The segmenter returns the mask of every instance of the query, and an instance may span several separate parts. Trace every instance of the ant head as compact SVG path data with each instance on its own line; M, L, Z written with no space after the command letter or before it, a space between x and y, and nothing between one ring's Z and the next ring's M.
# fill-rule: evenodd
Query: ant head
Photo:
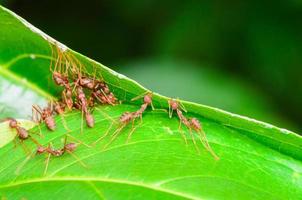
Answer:
M16 120L14 119L10 119L9 122L9 126L12 128L17 128L18 124Z
M172 99L171 99L168 101L170 106L171 106L172 110L177 110L179 106L178 107L178 102L176 100Z
M45 152L46 150L46 148L42 146L38 146L37 151L36 149L36 154L41 154Z
M75 143L69 143L65 145L64 148L65 150L71 152L75 151L76 147L77 149L77 144Z
M153 103L152 102L152 93L149 93L145 95L144 98L144 103L149 104Z

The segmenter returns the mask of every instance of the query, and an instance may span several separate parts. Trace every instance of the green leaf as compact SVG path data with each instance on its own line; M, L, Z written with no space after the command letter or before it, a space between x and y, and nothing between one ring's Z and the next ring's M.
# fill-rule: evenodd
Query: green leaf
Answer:
M221 159L215 160L199 143L200 155L196 151L191 140L186 147L178 127L179 121L175 115L171 120L166 112L148 110L144 113L142 124L139 120L134 124L135 130L130 142L124 143L132 128L130 124L122 130L120 135L112 144L108 145L111 136L107 137L95 146L89 148L82 143L91 144L109 131L109 135L119 128L113 121L117 121L123 112L137 110L141 101L130 102L130 99L147 91L142 86L131 80L90 59L71 50L65 49L75 56L93 73L93 67L97 67L97 76L103 78L117 97L124 102L116 106L97 106L93 112L96 122L95 127L91 129L84 127L81 134L82 114L76 111L56 117L57 129L51 133L43 124L41 128L43 138L37 135L40 131L39 126L31 129L32 136L45 146L51 142L56 149L62 147L62 139L67 133L72 136L67 141L82 141L74 154L78 159L67 153L60 157L51 158L48 169L44 176L45 156L41 155L27 157L25 153L28 148L33 156L36 146L29 140L15 148L12 142L0 149L0 194L2 198L15 199L54 199L58 198L79 199L252 199L299 199L302 194L302 150L302 140L300 136L290 131L268 124L203 105L187 102L183 102L187 110L186 117L197 117L202 123L210 145ZM58 89L52 84L49 66L52 57L49 42L63 49L67 48L41 32L7 9L0 7L0 67L2 79L47 99L58 95ZM156 108L167 108L167 98L154 93L154 104ZM183 126L186 137L190 139L190 132ZM27 101L31 104L38 102L34 98ZM8 134L12 130L4 131L0 133ZM6 101L7 106L15 103ZM25 84L17 80L27 80ZM8 128L7 123L0 126ZM12 91L4 91L8 94Z

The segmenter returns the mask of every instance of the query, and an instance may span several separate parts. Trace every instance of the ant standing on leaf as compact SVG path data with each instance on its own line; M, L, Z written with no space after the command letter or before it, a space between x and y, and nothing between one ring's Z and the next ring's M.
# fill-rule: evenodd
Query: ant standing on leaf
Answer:
M114 132L111 137L111 139L108 144L103 148L105 148L110 144L113 142L123 129L125 127L131 122L132 122L132 128L129 134L128 135L126 142L128 142L136 128L134 127L134 123L137 118L140 118L140 125L142 122L142 115L143 113L149 105L150 105L154 111L154 108L152 102L152 94L151 92L147 92L143 94L136 97L132 99L132 101L136 100L142 97L143 97L143 103L140 108L139 110L132 112L126 112L121 115L119 119L119 126ZM105 137L106 137L109 132L108 130L105 134L94 143L95 144ZM111 125L109 129L110 129L112 125Z
M59 149L54 149L50 143L47 147L39 146L38 147L36 151L36 154L40 155L41 154L46 153L48 154L44 171L44 176L47 172L47 171L50 159L50 156L59 157L63 155L66 152L73 156L83 167L87 168L87 167L73 152L77 149L78 145L75 143L67 143L67 137L65 137L64 145L63 147Z
M64 141L63 147L58 149L55 149L53 148L51 143L46 147L43 146L39 144L36 146L38 146L35 152L33 152L37 155L46 154L48 154L46 160L44 172L44 176L47 172L48 167L49 165L50 157L52 156L56 157L60 157L67 153L74 157L83 167L87 168L87 165L81 161L82 160L73 153L77 148L78 146L78 144L73 142L67 143L67 136L66 134ZM25 159L17 169L16 172L18 175L22 168L32 156L32 154ZM86 146L91 147L87 145L81 142L81 144L83 144ZM68 136L72 137L69 135L68 135Z
M28 150L25 145L24 147L23 144L24 146L23 141L24 141L30 138L35 144L39 144L33 137L29 135L28 131L24 128L20 126L16 119L12 118L7 118L3 120L0 121L8 121L9 123L9 127L16 130L17 136L19 139L20 143L24 149L27 153L28 151ZM16 136L14 139L15 145L16 147Z
M181 124L184 124L188 129L195 147L198 153L200 153L199 149L196 143L194 136L192 132L192 129L198 133L200 142L202 143L205 148L209 151L216 160L220 159L219 158L214 152L210 146L208 142L205 134L198 119L194 118L192 118L189 120L184 116L181 110L187 112L182 103L177 101L173 99L171 99L168 101L169 107L169 117L172 118L173 111L176 111L178 117L180 121L179 125L179 129L181 129ZM186 137L182 131L180 130L181 133L184 139L186 144L187 144L187 141Z

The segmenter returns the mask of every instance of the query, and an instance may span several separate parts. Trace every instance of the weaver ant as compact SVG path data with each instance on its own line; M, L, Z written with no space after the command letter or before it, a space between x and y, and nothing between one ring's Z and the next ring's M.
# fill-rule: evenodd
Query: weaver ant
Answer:
M210 146L208 142L205 134L198 119L194 118L192 118L189 120L184 116L181 110L187 112L182 103L177 101L173 99L171 99L168 101L169 107L169 116L171 119L173 112L175 110L180 121L179 125L179 129L184 139L186 144L187 144L187 140L185 135L184 134L181 129L181 124L184 124L189 130L190 135L192 139L194 145L198 153L200 153L199 149L196 143L194 136L192 132L192 129L198 133L200 142L202 143L205 148L209 151L216 160L220 159L219 158L214 152Z
M86 89L91 90L90 103L95 101L93 100L96 99L101 103L104 104L109 104L114 105L117 99L115 97L111 91L110 93L110 90L107 84L102 81L96 79L95 76L95 74L93 78L83 76L82 77L80 72L77 72L78 76L76 80L75 81L75 85L78 85Z
M119 121L119 126L114 132L111 137L111 139L108 144L103 148L105 148L110 144L113 142L123 129L126 126L131 122L132 122L132 128L128 135L126 142L128 142L136 128L134 127L134 123L137 118L140 118L140 122L139 126L142 122L142 115L143 113L150 104L152 108L154 111L154 108L152 102L152 93L148 92L131 99L134 100L135 100L142 97L143 95L143 103L140 108L139 110L132 112L125 112L120 116ZM108 130L104 135L95 142L96 143L102 139L106 137L109 132ZM112 123L109 129L109 131L112 125Z
M44 121L46 125L49 130L54 131L56 127L56 124L52 114L53 114L53 110L52 103L45 108L41 109L41 107L37 105L33 105L32 108L32 113L33 111L32 118L33 116L33 121L40 123L43 121Z
M29 152L26 146L22 146L24 145L23 142L24 141L28 139L31 139L35 144L39 144L33 137L29 135L28 131L24 128L20 126L16 119L12 118L7 118L0 121L7 121L9 122L9 126L11 129L15 129L17 134L15 138L14 137L15 147L16 145L16 137L18 137L20 142L20 143L25 151L25 152Z
M51 102L52 107L51 105L52 108L53 106L53 110L61 117L63 123L63 127L64 126L66 130L70 131L64 118L65 109L66 105L65 103L61 102L57 101L59 102Z
M51 143L49 143L47 147L45 147L39 144L35 152L26 158L17 169L16 172L18 175L24 165L27 163L34 153L37 155L46 154L48 154L46 160L44 172L44 176L47 172L48 167L51 155L52 156L56 157L60 157L62 156L66 153L68 153L76 159L83 167L87 168L87 165L81 161L82 160L73 153L77 148L78 146L78 144L73 142L67 143L67 136L71 137L75 139L75 138L68 134L68 135L65 136L63 147L57 149L53 148ZM86 146L91 147L81 142L80 143L85 145Z
M96 99L102 104L106 104L115 105L115 104L117 100L113 93L110 90L107 84L103 82L99 82L99 84L95 88L91 94L91 98L92 97Z
M89 112L87 106L88 108L88 103L86 99L85 94L82 87L80 86L76 86L77 93L77 97L76 97L78 102L76 103L76 107L80 108L82 111L82 119L84 114L85 114L85 117L87 126L91 128L94 127L94 120L93 115Z
M198 133L200 137L199 136L200 141L204 146L212 155L217 161L219 158L212 149L208 142L208 140L207 140L205 132L204 132L198 119L194 118L191 118L190 121L190 125L191 125L190 127Z

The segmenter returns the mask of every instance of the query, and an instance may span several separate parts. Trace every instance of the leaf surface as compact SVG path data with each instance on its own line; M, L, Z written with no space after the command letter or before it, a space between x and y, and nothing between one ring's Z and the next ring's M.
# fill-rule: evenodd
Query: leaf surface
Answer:
M12 141L0 149L1 162L0 167L0 196L10 199L39 199L43 198L92 199L140 199L144 198L155 199L299 199L302 195L302 164L301 137L290 131L275 126L206 106L189 102L183 102L188 112L186 117L196 117L201 121L211 146L221 159L216 161L199 143L200 155L195 150L191 140L187 147L181 136L177 117L169 118L167 112L147 110L144 114L142 124L138 119L134 126L136 128L130 141L126 143L126 138L131 129L131 124L124 129L116 140L106 148L111 136L90 148L81 143L74 154L78 159L67 153L57 158L51 158L47 172L44 176L45 156L37 155L28 159L25 153L28 148L33 156L36 146L30 141L25 141L25 146L20 144L15 149ZM53 85L49 69L50 61L53 60L49 43L55 44L63 48L67 48L35 28L7 9L0 7L0 68L1 80L7 81L12 85L18 85L38 97L26 100L31 104L38 103L42 99L49 99L58 95L59 89ZM31 134L44 146L51 142L56 149L62 147L62 139L66 133L76 138L69 138L69 140L80 140L86 144L91 144L104 134L111 127L109 136L119 127L114 121L118 121L119 116L124 112L137 110L141 101L129 101L134 97L146 91L142 86L131 80L90 59L71 50L66 49L79 59L92 75L95 66L97 70L97 77L101 77L107 82L114 93L124 103L116 106L98 106L94 111L96 126L91 129L84 127L81 134L81 113L77 112L66 113L64 117L56 116L57 130L51 133L42 124L41 129L44 137L38 138L39 126L30 130ZM167 98L154 93L154 104L156 108L167 108ZM7 124L1 124L7 131L1 128L1 133L10 134ZM4 107L13 106L15 102L5 101ZM186 137L190 140L190 132L183 126ZM63 118L71 132L67 131L63 124ZM25 84L17 80L27 80ZM10 78L4 74L11 74ZM88 166L83 167L81 163Z

